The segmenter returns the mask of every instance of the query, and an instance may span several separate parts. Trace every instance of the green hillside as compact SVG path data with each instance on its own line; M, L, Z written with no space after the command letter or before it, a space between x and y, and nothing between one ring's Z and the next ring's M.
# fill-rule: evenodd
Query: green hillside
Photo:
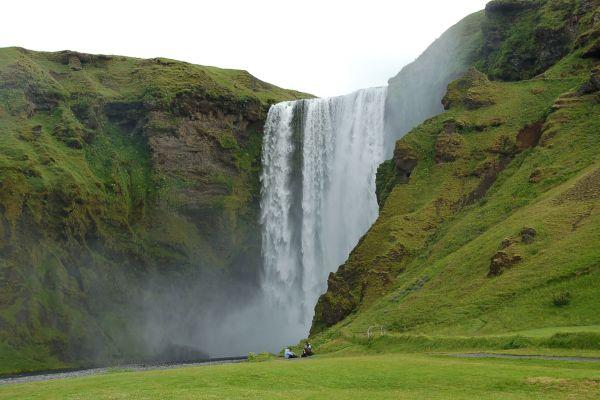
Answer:
M554 346L518 336L531 329L544 328L566 347L599 349L600 301L600 76L599 66L600 15L597 1L496 1L489 3L479 32L480 42L470 70L449 85L442 102L446 111L424 122L396 143L394 158L381 165L377 178L380 217L336 273L329 276L328 291L318 300L311 335L323 351L363 343L369 327L387 332L390 349L415 341L414 347L435 348L434 337L446 342L448 348L468 347L467 337L492 337L487 345L482 338L474 347L509 348L531 345ZM499 335L513 335L523 343L493 339ZM561 327L578 333L558 333Z
M158 58L148 60L71 52L43 53L17 48L0 48L0 372L51 368L103 359L140 358L169 348L170 343L160 343L162 348L145 348L139 336L145 328L143 310L157 306L151 300L156 299L173 284L194 305L207 299L190 283L208 281L207 275L224 274L229 281L242 280L251 292L259 280L260 244L257 235L261 132L270 103L308 96L264 83L244 71L218 69Z

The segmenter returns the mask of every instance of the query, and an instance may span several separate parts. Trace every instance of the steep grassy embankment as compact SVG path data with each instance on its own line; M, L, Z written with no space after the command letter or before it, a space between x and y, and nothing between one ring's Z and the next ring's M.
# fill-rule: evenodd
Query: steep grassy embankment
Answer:
M177 313L175 309L158 310L161 292L175 286L181 298L188 296L199 308L207 295L197 283L219 273L222 281L242 280L250 292L257 279L260 251L257 218L262 127L270 103L307 96L262 82L243 71L217 69L164 59L145 60L116 56L91 55L72 52L44 53L17 48L0 48L0 372L54 367L102 358L131 358L155 355L171 345L168 338L156 338L151 349L138 337L144 330L144 313ZM174 329L179 329L171 314L167 316ZM171 348L170 355L177 357L177 351Z
M599 349L600 263L600 78L599 74L600 18L597 1L504 1L488 3L481 31L481 47L468 72L450 84L442 102L447 111L424 122L396 143L394 158L381 166L377 178L381 215L338 271L329 277L329 291L319 299L312 330L314 340L334 349L366 333L370 326L383 326L390 335L405 335L397 339L409 343L411 335L422 334L439 337L490 335L547 327L582 327L577 334L554 338L567 346ZM538 343L497 341L496 347L521 347ZM427 336L415 341L428 342Z

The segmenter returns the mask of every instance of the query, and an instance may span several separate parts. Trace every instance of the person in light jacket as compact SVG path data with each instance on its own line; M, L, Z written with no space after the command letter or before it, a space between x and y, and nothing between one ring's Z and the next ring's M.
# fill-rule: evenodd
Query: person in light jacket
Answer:
M297 355L288 348L286 348L284 353L284 357L287 359L297 358Z

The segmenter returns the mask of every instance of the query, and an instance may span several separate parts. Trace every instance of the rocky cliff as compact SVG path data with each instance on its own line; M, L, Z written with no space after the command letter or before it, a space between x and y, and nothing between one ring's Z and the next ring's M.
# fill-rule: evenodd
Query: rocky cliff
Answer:
M71 52L43 53L17 48L0 49L0 370L11 371L75 365L100 359L159 357L166 349L177 358L181 343L171 343L167 330L146 340L148 314L162 313L171 329L185 329L166 300L174 289L197 308L215 294L215 282L245 282L234 301L245 301L257 284L260 264L260 230L257 225L262 127L270 103L307 96L262 82L246 72L198 66L161 58L147 60Z
M553 326L598 324L598 280L600 276L600 254L597 244L600 239L600 189L598 177L600 95L598 83L600 15L598 1L534 1L496 0L488 4L484 15L476 14L463 21L476 21L469 29L454 26L453 31L471 32L462 42L470 46L458 54L472 54L462 75L448 85L444 95L430 98L446 110L416 127L396 143L393 158L380 166L377 179L380 216L337 272L330 275L327 290L316 306L311 335L323 344L334 338L364 334L371 325L383 326L390 332L464 335L494 333ZM405 121L389 121L388 127L404 130ZM390 81L391 88L412 85L402 81ZM404 103L392 97L388 107L401 107ZM445 54L434 57L429 63L446 60ZM389 119L403 114L403 110L392 110ZM418 69L419 60L403 70ZM568 298L568 307L554 300Z

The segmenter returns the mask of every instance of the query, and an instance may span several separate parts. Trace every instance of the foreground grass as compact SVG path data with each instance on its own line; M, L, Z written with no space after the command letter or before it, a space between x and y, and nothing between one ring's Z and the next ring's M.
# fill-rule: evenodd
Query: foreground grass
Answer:
M441 399L496 398L510 399L549 398L594 398L598 393L600 382L600 363L576 363L535 360L457 359L441 356L402 354L343 357L328 357L294 361L274 361L139 372L116 372L90 377L11 385L0 387L0 399L189 399L230 398L279 399L285 398L306 399L324 398L329 399L382 399L415 398Z

